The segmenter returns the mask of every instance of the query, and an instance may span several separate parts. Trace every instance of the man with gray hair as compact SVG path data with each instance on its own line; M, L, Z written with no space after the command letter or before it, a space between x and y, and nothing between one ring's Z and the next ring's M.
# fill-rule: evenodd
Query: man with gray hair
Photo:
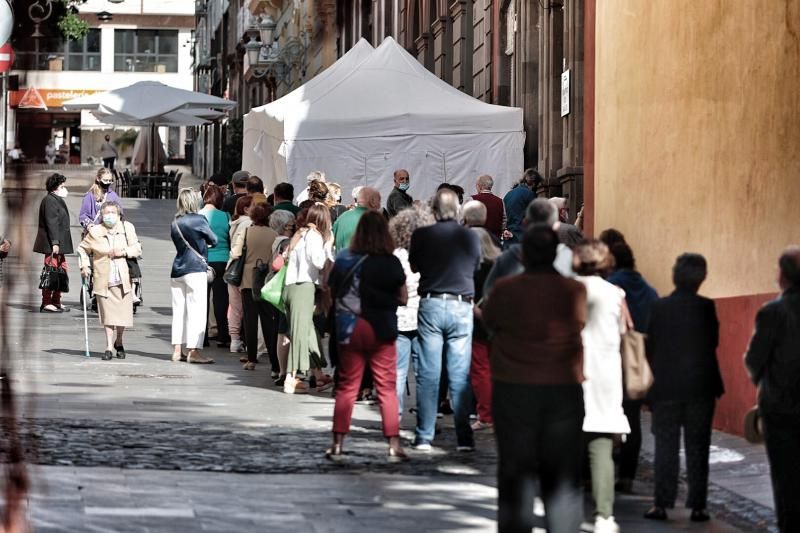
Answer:
M474 273L480 262L480 245L476 233L458 224L459 206L458 196L451 190L441 189L435 196L432 205L437 224L416 229L410 238L409 261L412 271L420 273L418 292L420 298L418 314L418 329L419 351L414 360L416 372L417 418L414 446L419 451L429 451L434 437L443 356L445 352L449 384L449 392L453 404L458 451L472 451L475 447L469 416L472 406L472 393L469 382L473 320Z
M341 214L334 223L332 229L337 252L345 249L349 247L350 242L362 215L369 210L380 211L381 198L379 191L371 187L362 187L359 191L357 197L357 205L352 209Z
M582 232L574 225L569 223L569 206L566 198L560 197L553 197L548 200L558 209L558 221L554 227L559 237L560 242L565 244L571 248L573 248L584 240Z
M476 186L477 194L473 195L472 199L483 203L486 207L487 214L486 219L483 225L498 241L503 237L506 221L505 207L502 199L492 193L493 183L493 178L488 175L482 175L477 179ZM509 233L508 238L512 237Z
M307 185L298 195L296 199L297 206L298 205L309 199L309 186L311 182L315 180L320 181L324 183L326 182L326 176L324 172L316 170L308 174L307 178Z
M756 315L755 330L745 357L745 365L753 382L758 388L758 416L762 422L767 454L770 466L778 528L780 532L800 531L800 463L797 459L797 452L800 447L800 344L800 246L790 246L784 250L779 260L778 284L782 292L778 298L764 305Z
M413 204L413 198L406 192L410 185L410 181L409 172L404 169L397 169L393 174L394 188L387 199L386 208L386 213L389 218L393 217L400 211L409 207Z
M487 208L485 204L477 200L470 200L462 206L462 218L464 226L471 228L481 228L486 229L488 234L496 246L502 249L502 244L500 240L487 226Z
M498 279L522 273L524 269L522 262L522 254L521 245L517 243L510 246L495 262L485 281L483 293L488 298L492 288ZM528 205L522 227L535 224L542 224L554 229L558 223L558 212L555 206L545 198L537 198ZM565 277L570 277L574 275L572 269L572 250L563 243L559 243L556 258L553 264L554 268Z

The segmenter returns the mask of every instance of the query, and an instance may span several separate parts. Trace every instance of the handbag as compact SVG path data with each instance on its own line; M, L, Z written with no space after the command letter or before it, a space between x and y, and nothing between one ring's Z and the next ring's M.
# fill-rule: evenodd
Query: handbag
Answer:
M130 280L137 279L142 279L142 274L140 266L138 262L138 258L126 257L126 261L129 273ZM126 242L126 245L129 245L129 241L128 236L127 227L123 226L124 233Z
M645 335L636 331L625 300L622 300L622 312L626 331L622 333L620 346L624 387L627 397L633 400L639 400L644 398L654 382L652 371L646 357L645 344Z
M253 284L251 294L254 301L260 302L261 298L260 294L263 287L267 281L267 278L270 277L270 266L266 264L259 258L253 268Z
M183 235L180 229L177 219L174 223L180 237L188 248L201 260L206 267L207 280L208 284L212 284L216 277L216 273L214 269L209 265L207 259L190 245Z
M65 293L69 292L69 279L66 270L59 266L53 266L45 264L43 267L40 277L39 289L54 291ZM54 257L52 254L50 258Z
M223 275L223 281L228 284L237 287L241 286L247 253L247 232L248 228L245 228L244 243L240 257L237 258L231 261Z
M260 292L261 299L271 304L282 313L286 312L284 297L284 293L286 273L288 269L288 261L269 281L265 283Z

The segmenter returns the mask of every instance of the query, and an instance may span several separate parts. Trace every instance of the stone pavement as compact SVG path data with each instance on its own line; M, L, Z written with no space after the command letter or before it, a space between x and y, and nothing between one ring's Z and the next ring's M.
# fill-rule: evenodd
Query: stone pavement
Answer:
M173 251L168 232L174 201L124 199L127 216L136 226L144 245L144 305L135 316L135 326L126 337L127 359L104 362L98 358L104 347L97 315L90 314L89 332L93 358L83 357L83 321L75 289L65 299L74 311L58 315L39 315L36 293L40 256L33 257L26 270L31 286L10 294L13 385L19 399L20 427L31 467L33 485L28 511L37 531L344 531L493 531L496 506L494 445L491 434L478 434L476 453L456 454L451 418L446 416L433 454L413 453L410 464L388 465L376 407L357 405L353 418L353 432L347 443L348 460L343 466L328 463L321 454L328 443L333 402L328 394L289 396L271 386L267 364L252 372L242 370L237 356L212 347L208 352L218 363L210 366L192 366L169 361L170 307L168 280ZM768 472L762 449L716 433L709 506L716 519L709 524L690 524L686 510L675 510L665 525L642 520L652 493L652 447L647 430L642 470L634 496L618 496L616 514L624 531L736 531L773 530ZM75 219L80 197L75 193L67 200ZM73 284L77 283L77 259L71 258ZM413 429L413 419L406 413L402 427ZM27 231L31 232L36 209L32 209ZM72 230L76 244L79 236L77 227Z

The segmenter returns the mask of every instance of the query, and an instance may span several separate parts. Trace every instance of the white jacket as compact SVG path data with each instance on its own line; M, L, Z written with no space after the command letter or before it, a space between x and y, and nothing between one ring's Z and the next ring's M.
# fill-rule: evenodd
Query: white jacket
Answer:
M583 283L587 289L588 309L588 320L582 332L584 351L584 380L583 384L585 413L583 432L622 434L630 433L630 427L622 407L623 394L622 369L620 350L620 338L622 331L621 305L625 295L623 290L597 276L579 276L574 279Z
M332 250L333 238L325 243L321 234L315 230L307 230L290 253L288 258L289 264L286 274L285 283L287 285L309 282L319 285L322 281L321 274L328 260L332 260Z

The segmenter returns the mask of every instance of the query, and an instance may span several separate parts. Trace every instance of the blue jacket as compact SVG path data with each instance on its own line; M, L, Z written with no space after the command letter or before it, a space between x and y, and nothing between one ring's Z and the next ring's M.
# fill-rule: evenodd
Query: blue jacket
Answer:
M641 332L646 332L649 324L650 314L652 304L658 300L658 295L654 288L649 285L639 272L626 269L620 269L611 274L607 280L611 283L620 287L625 291L627 304L633 321L635 330Z
M176 249L177 254L173 262L171 273L171 278L178 278L190 273L207 272L208 245L215 246L218 239L212 231L206 218L201 214L190 213L175 219L171 225L171 237ZM179 234L176 224L180 224L180 232L194 251L190 250ZM198 257L198 252L203 258Z
M525 216L528 205L538 196L525 185L518 185L507 193L503 199L505 205L507 221L506 224L507 228L514 236L513 242L521 242L522 235L524 230L522 222Z

